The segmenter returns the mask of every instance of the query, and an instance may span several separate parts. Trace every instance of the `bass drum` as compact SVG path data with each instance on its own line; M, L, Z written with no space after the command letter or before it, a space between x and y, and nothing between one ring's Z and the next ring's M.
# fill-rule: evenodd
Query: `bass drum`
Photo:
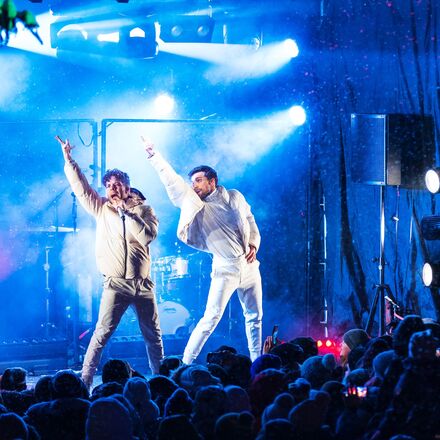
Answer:
M194 321L191 317L190 312L182 305L176 302L170 301L166 301L158 304L158 308L160 319L160 324L163 335L187 336L193 327Z

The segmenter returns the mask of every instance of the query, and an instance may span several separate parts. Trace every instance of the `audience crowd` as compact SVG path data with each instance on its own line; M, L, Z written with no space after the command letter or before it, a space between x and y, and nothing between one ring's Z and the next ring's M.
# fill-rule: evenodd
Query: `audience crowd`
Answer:
M343 335L340 353L319 354L316 341L309 337L301 337L274 345L270 337L266 339L264 353L254 361L229 346L222 346L207 355L206 363L183 365L179 356L168 356L162 362L159 376L145 377L121 359L108 359L102 367L102 384L89 390L73 370L64 370L39 378L34 387L27 386L27 371L18 367L7 368L2 374L0 385L0 440L136 440L309 440L383 440L387 439L416 440L440 439L440 324L409 314L400 322L391 335L371 338L363 329L351 329Z

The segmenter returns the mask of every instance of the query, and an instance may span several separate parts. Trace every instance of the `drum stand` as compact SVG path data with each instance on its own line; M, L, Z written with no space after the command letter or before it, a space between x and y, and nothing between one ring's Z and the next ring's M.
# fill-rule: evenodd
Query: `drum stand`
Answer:
M56 327L50 320L51 299L53 292L50 286L50 258L49 260L50 250L54 247L50 246L45 246L45 263L43 264L43 268L45 272L45 322L40 325L44 330L44 337L49 338Z
M50 286L50 250L53 249L53 246L46 245L45 248L45 261L43 265L43 269L45 272L45 322L40 325L44 330L44 336L47 338L51 336L54 332L56 328L55 324L50 321L51 304L52 300L53 292ZM50 206L53 205L54 207L55 238L57 239L58 230L59 224L59 201L67 189L68 187L67 185L63 190L58 193L54 199L50 202Z

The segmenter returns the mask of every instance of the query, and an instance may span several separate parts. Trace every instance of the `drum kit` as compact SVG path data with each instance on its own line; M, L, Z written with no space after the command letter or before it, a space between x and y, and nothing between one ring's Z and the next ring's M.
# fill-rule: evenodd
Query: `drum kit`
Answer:
M180 336L185 336L192 330L198 313L201 287L201 269L197 253L183 256L179 253L178 255L166 256L155 259L152 263L152 277L156 287L156 293L158 301L158 306L161 323L162 333Z
M40 262L39 252L43 252L43 257L41 266L44 272L44 303L44 322L41 323L41 327L44 331L44 337L49 337L58 333L55 323L55 315L57 315L54 305L54 292L53 287L56 281L57 271L59 264L60 243L64 237L64 234L76 232L74 228L53 225L45 227L28 227L19 229L9 228L9 235L14 238L16 258L20 260L16 270L24 269L26 265L32 265ZM32 276L39 278L36 274L32 273ZM36 238L33 234L37 234ZM55 269L55 273L51 272Z
M192 331L199 316L199 311L202 310L200 297L202 277L202 261L200 253L185 255L180 254L156 258L152 261L151 270L152 279L155 284L157 302L162 334L179 337L186 337ZM133 336L139 333L138 321L134 312L130 307L123 317L116 331L115 335Z

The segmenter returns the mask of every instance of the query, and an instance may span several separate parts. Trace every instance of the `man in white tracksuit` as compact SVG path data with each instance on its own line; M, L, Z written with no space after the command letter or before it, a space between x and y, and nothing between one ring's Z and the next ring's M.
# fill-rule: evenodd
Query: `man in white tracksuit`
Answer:
M218 184L217 174L212 168L205 166L194 168L189 174L192 183L192 187L179 176L165 159L155 150L153 145L144 140L149 161L158 174L167 191L169 197L173 204L181 209L177 234L180 240L192 247L213 254L211 281L205 312L192 333L184 351L183 360L184 364L190 364L197 358L203 346L218 324L233 293L237 290L245 319L247 341L251 359L255 360L261 353L262 337L262 293L261 278L256 253L260 244L260 234L249 205L242 194L236 190L227 190Z
M73 191L86 211L96 218L96 258L98 268L104 277L103 290L99 311L98 321L83 362L82 379L89 388L101 358L104 347L115 330L127 308L133 305L139 322L139 326L145 342L150 368L153 374L158 374L161 360L163 359L163 346L157 305L150 273L151 263L148 244L157 236L158 221L151 207L144 204L144 199L131 191L128 174L116 169L107 171L102 178L106 191L106 197L100 197L90 185L71 155L71 147L68 141L63 141L57 137L61 145L65 161L65 173Z

